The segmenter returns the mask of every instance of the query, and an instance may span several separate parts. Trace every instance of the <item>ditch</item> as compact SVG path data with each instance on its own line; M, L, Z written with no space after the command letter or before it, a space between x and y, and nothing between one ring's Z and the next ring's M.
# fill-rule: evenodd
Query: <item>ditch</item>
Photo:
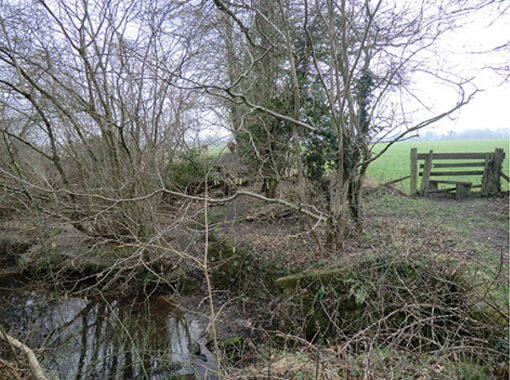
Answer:
M134 298L119 298L114 296L89 298L67 297L43 291L33 291L12 288L0 290L0 322L6 332L24 337L24 342L28 347L43 348L40 363L52 377L67 379L110 379L114 380L143 379L183 379L192 378L215 379L215 357L200 339L202 325L196 316L183 310L170 299L164 297ZM9 356L15 361L14 353L4 346L4 357Z

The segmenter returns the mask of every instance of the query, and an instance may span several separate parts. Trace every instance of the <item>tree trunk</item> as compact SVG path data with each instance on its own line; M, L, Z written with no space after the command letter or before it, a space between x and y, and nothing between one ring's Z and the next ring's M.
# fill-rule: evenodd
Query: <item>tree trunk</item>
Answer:
M336 179L338 180L332 182L330 209L330 214L327 225L326 242L328 249L332 251L343 249L343 244L346 228L346 218L348 214L347 200L349 184L349 180L345 181Z

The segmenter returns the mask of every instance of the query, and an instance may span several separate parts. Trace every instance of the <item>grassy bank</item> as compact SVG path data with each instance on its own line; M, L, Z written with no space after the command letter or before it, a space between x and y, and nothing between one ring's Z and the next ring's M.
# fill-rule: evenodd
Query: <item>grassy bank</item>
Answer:
M410 154L411 148L418 148L418 153L427 153L431 150L438 153L443 152L453 153L464 152L492 152L497 148L503 148L506 154L506 158L503 162L503 172L508 175L509 171L509 141L506 139L487 139L485 140L434 141L417 141L401 142L393 145L389 149L383 156L371 164L367 173L367 177L372 181L378 183L383 183L403 177L408 176L410 172ZM481 177L455 177L459 180L469 180L476 184L481 182ZM398 184L398 188L403 191L409 192L409 179ZM385 146L385 144L379 144L374 148L374 152L380 152ZM508 182L502 179L502 190L509 190Z

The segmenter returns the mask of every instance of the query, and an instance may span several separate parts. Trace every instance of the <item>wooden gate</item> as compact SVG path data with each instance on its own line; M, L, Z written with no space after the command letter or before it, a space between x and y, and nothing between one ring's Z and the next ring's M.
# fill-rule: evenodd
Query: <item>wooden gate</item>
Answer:
M485 195L501 191L501 177L505 178L508 182L508 177L502 173L502 163L505 157L504 149L498 148L494 152L480 153L434 153L432 150L428 153L418 153L416 148L411 148L411 162L410 187L411 195L421 194L426 195L433 193L456 191L458 198L469 195L472 188L481 188L481 193ZM457 176L477 176L481 177L481 183L473 185L471 181L451 179ZM418 190L418 176L422 177L421 185ZM440 188L439 184L444 185L450 185L450 187ZM419 164L419 160L424 162ZM440 176L442 179L435 178Z

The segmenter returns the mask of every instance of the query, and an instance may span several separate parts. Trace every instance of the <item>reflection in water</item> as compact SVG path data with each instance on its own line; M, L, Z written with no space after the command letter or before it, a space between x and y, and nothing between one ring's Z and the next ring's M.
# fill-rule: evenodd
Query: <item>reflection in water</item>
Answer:
M198 379L214 379L214 357L199 341L199 330L198 321L182 311L171 301L163 297L154 298L147 301L119 301L114 299L92 300L76 298L57 298L53 295L38 293L18 292L0 292L0 323L14 336L26 341L31 348L45 348L43 365L49 372L56 373L60 379L152 379L167 379L169 375L184 374L195 374Z

